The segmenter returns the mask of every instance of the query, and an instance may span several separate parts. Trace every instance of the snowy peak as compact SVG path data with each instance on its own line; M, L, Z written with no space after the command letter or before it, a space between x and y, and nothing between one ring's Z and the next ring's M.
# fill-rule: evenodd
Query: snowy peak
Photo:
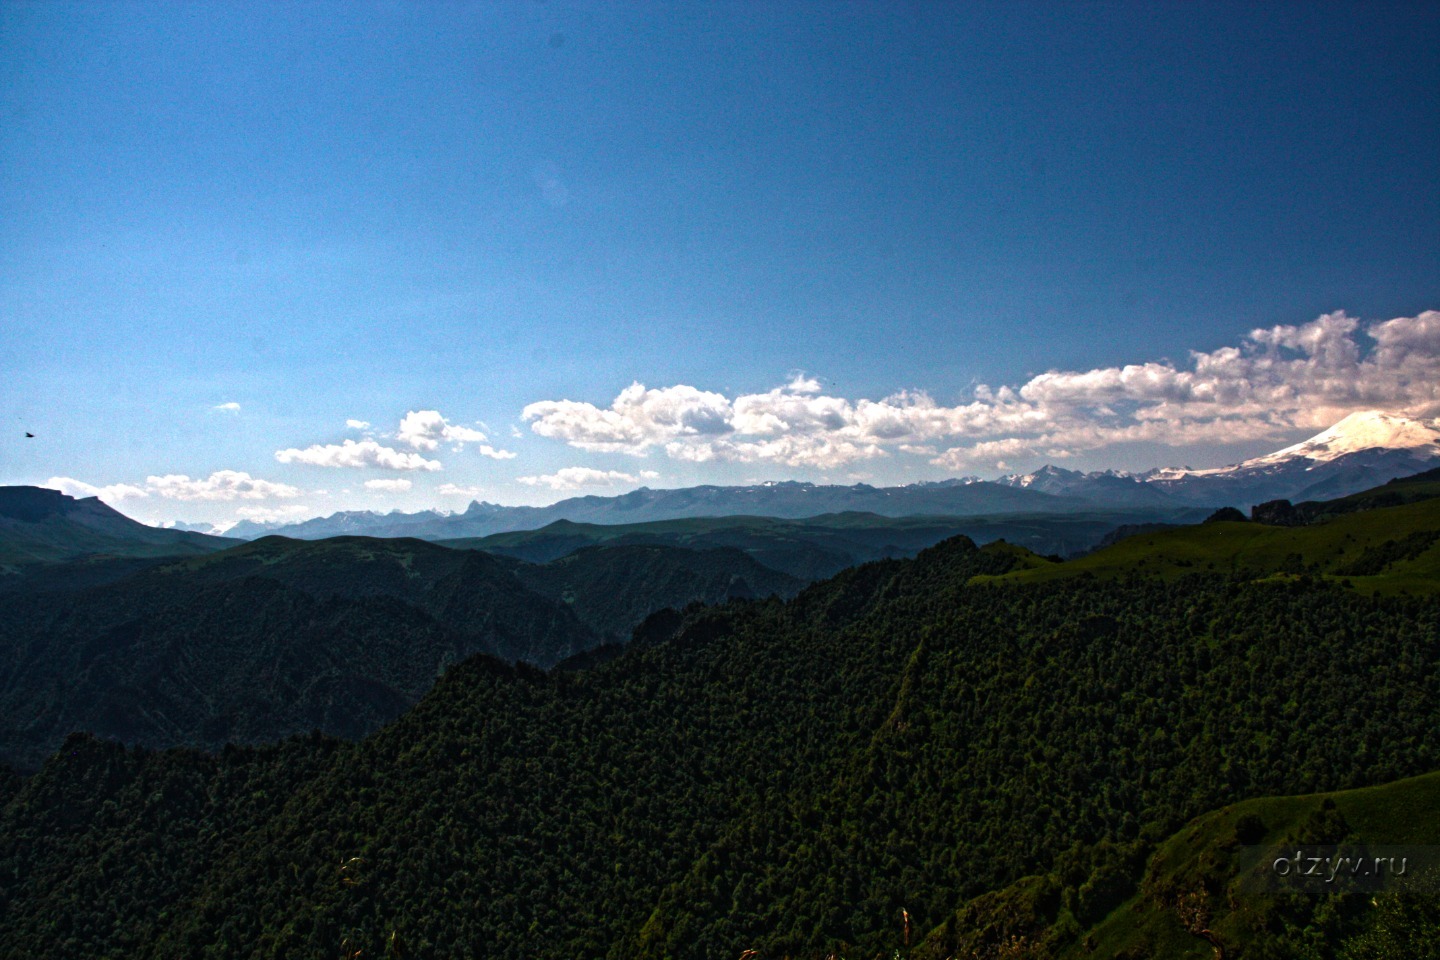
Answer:
M1244 462L1241 467L1261 466L1299 459L1326 462L1348 454L1378 448L1390 450L1408 450L1421 457L1440 457L1440 418L1426 421L1371 410L1351 414L1329 428L1306 440L1270 454Z
M1432 468L1440 457L1440 419L1424 420L1372 410L1353 413L1313 437L1269 454L1226 467L1206 469L1174 468L1151 471L1142 476L1148 486L1154 486L1177 498L1194 504L1231 505L1253 505L1276 499L1309 500L1337 498Z
M1014 474L1001 477L997 482L1011 487L1024 488L1038 487L1043 489L1046 484L1063 483L1082 479L1086 477L1081 472L1069 470L1048 464L1029 474Z
M1313 437L1269 454L1224 467L1197 469L1188 467L1154 469L1139 475L1145 482L1166 482L1208 477L1224 477L1274 469L1291 464L1308 468L1369 450L1391 455L1408 454L1420 460L1440 457L1440 419L1422 420L1376 410L1354 412Z

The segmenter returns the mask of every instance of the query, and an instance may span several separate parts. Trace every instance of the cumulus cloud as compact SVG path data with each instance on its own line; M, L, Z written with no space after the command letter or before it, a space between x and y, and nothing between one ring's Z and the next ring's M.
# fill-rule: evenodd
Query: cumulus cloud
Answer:
M976 386L971 400L946 407L922 391L901 391L878 400L829 397L816 379L797 373L784 387L732 398L684 384L652 389L633 382L607 408L566 399L531 403L521 413L535 433L582 450L645 456L656 450L681 461L767 462L824 469L898 453L931 457L931 462L951 468L1024 456L1058 458L1119 443L1147 442L1165 445L1221 444L1283 436L1299 429L1323 429L1354 410L1380 408L1416 416L1433 416L1440 407L1440 311L1366 324L1339 311L1306 323L1251 330L1236 343L1208 352L1191 352L1186 363L1158 360L1078 371L1047 371L1019 385Z
M96 497L106 502L118 502L123 500L148 496L147 491L140 487L124 483L97 486L69 477L51 477L45 483L45 487L57 490L69 496L79 498Z
M484 432L468 427L449 423L438 411L432 410L408 411L402 421L396 435L397 440L417 450L433 451L443 442L451 442L456 450L462 449L465 443L475 443L480 454L495 459L511 459L516 455L511 452L494 448L486 443L487 437Z
M682 385L652 391L637 382L621 392L609 409L600 409L591 404L567 400L534 402L523 409L522 418L531 423L532 430L541 436L563 440L572 446L588 451L642 454L652 447L683 438L714 436L732 432L730 402L722 395Z
M414 484L408 479L399 478L395 479L375 479L365 481L364 487L372 491L395 492L402 492L410 490Z
M245 506L235 509L235 515L241 518L261 522L270 522L297 519L310 512L310 508L303 505L293 504L278 505L262 507L254 506Z
M436 492L441 495L450 496L481 496L484 492L483 488L477 485L465 486L458 485L451 483L447 483L439 486Z
M45 485L72 496L83 497L96 496L109 502L155 495L167 499L212 501L286 499L301 496L304 492L294 486L255 478L245 472L229 470L214 471L208 478L193 479L183 474L153 475L148 477L144 487L131 484L114 484L106 486L96 486L68 477L52 477Z
M305 449L291 448L277 451L274 458L283 463L297 463L336 468L356 468L371 467L401 471L411 470L438 471L443 468L439 460L430 460L417 453L403 452L371 440L357 441L346 439L341 444L313 445Z
M350 429L363 430L369 428L372 424L367 421L356 419L346 419L346 427Z
M212 473L207 479L192 479L183 473L148 477L146 483L148 490L164 498L183 500L226 501L240 499L254 500L277 498L282 499L302 496L302 491L290 485L254 478L244 471L221 470Z
M233 412L239 412L242 406L237 402L232 401L215 405L212 409L216 411Z
M656 479L660 475L654 471L641 471L638 476L618 471L605 471L584 467L565 467L550 475L518 477L518 482L532 486L544 486L556 490L573 490L588 487L607 487L622 484L635 484L647 479Z

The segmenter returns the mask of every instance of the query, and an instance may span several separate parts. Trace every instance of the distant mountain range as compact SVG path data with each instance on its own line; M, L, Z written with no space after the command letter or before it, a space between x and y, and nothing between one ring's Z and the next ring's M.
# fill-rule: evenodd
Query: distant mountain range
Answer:
M1064 513L1094 508L1088 501L968 479L882 488L862 484L839 486L790 481L731 487L709 485L674 489L641 488L619 496L606 497L591 495L566 499L546 507L508 506L474 501L464 513L446 515L435 510L416 513L341 512L328 517L277 526L243 522L226 531L228 536L247 538L273 533L300 539L318 539L335 535L408 536L431 540L486 536L502 532L537 529L559 520L599 524L626 524L700 517L759 516L796 519L843 512L866 512L888 517L920 515L977 515L1011 513Z
M1234 506L1244 508L1273 499L1314 500L1341 497L1440 465L1440 419L1425 421L1373 411L1353 413L1316 436L1270 454L1225 467L1211 469L1159 468L1137 474L1109 471L1083 473L1048 465L1033 473L1000 478L999 484L1061 496L1109 504L1154 505Z
M621 496L576 496L545 507L508 506L476 501L462 513L349 511L295 523L242 522L224 531L228 537L250 539L272 533L300 539L319 539L337 535L406 536L432 540L482 537L504 532L539 529L559 520L592 524L630 524L701 517L750 516L799 519L853 511L893 517L930 515L956 517L1008 514L1068 514L1106 509L1149 510L1234 506L1244 509L1272 499L1313 500L1344 496L1440 465L1440 419L1426 421L1375 411L1354 413L1307 441L1241 463L1217 469L1160 468L1136 474L1114 471L1077 472L1048 464L1035 472L985 481L970 477L892 487L820 485L792 481L743 486L705 486L657 490L644 487Z
M1092 550L1118 529L1159 524L1163 526L1203 520L1209 511L1200 508L1170 509L1147 511L1109 509L1060 514L1015 514L971 517L919 516L892 518L869 513L830 514L801 520L742 516L682 519L631 524L581 524L562 519L537 530L505 532L478 538L461 538L436 541L445 546L479 549L543 564L586 547L661 544L698 550L739 549L764 566L807 580L825 579L845 568L874 560L907 557L954 536L963 535L982 545L1001 539L1043 555L1075 556Z

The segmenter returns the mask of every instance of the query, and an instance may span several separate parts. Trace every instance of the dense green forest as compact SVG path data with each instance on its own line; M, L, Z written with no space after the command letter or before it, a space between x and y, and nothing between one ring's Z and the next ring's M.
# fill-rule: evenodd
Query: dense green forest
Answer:
M1245 798L1363 787L1440 769L1435 705L1440 694L1440 606L1432 596L1373 595L1307 570L1262 576L1191 568L1171 577L1124 573L1010 584L1006 571L1053 566L1015 547L976 547L959 537L908 560L867 563L785 600L749 600L651 616L623 654L586 670L545 673L476 656L452 668L414 708L360 743L304 736L273 747L148 753L76 735L31 778L0 783L0 932L16 955L40 957L303 957L361 955L595 958L888 956L966 942L978 956L1051 956L1136 894L1146 856L1192 817ZM1066 906L1056 936L1024 941L981 923L975 899L1019 889ZM1257 931L1243 956L1333 956L1289 950L1293 936ZM1355 915L1336 934L1361 936L1366 918Z

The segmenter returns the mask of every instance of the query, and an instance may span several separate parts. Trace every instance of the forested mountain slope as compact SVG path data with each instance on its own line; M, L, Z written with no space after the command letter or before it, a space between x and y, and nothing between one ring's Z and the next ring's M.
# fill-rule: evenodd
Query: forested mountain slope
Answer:
M617 641L627 640L634 627L659 609L684 607L691 603L718 604L733 599L794 596L806 583L801 579L765 567L740 550L729 548L695 550L655 544L641 545L591 546L543 564L517 563L512 570L517 579L535 593L566 604L584 624Z
M10 593L0 605L0 759L33 768L73 729L153 746L188 743L217 749L228 742L259 742L317 728L342 737L361 737L414 703L448 666L476 653L551 664L603 642L604 637L579 621L566 605L540 596L519 583L503 562L482 553L449 550L419 541L344 539L311 543L269 537L225 552L160 564L100 586Z
M156 747L187 743L217 749L228 742L254 743L316 728L341 737L362 737L413 704L447 667L477 652L547 667L594 648L627 640L633 627L656 610L738 597L793 596L803 584L732 549L695 551L671 546L594 547L543 566L414 540L346 537L314 542L269 537L219 553L182 559L128 558L49 564L9 584L0 604L0 759L32 770L74 729Z
M653 617L624 655L588 671L546 675L477 657L451 670L410 712L359 744L298 741L276 748L139 754L82 737L73 740L0 807L0 935L29 957L315 957L360 949L381 957L391 942L408 956L593 957L853 956L905 950L904 909L914 945L974 897L1064 865L1064 884L1094 892L1110 861L1104 844L1156 843L1194 816L1247 797L1366 786L1440 768L1434 737L1440 691L1440 606L1432 599L1364 595L1312 577L1250 581L1223 576L1079 578L1036 584L971 583L1030 559L1021 551L954 540L910 560L869 564L807 589L791 602L756 601Z

